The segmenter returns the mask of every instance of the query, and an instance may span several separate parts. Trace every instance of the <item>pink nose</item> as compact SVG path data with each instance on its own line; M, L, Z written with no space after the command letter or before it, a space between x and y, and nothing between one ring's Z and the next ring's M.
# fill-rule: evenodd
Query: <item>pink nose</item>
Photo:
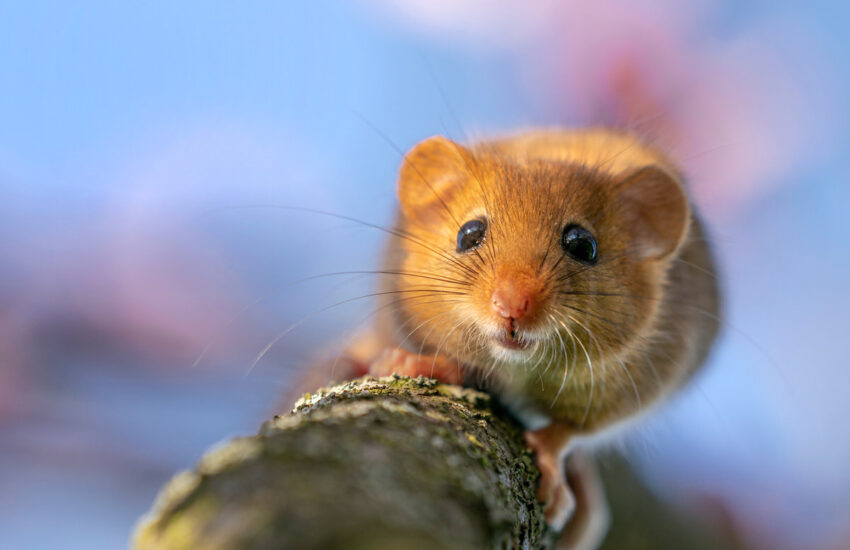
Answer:
M494 311L503 318L516 320L521 318L526 315L531 305L531 292L514 286L504 286L495 290L492 296L492 306Z

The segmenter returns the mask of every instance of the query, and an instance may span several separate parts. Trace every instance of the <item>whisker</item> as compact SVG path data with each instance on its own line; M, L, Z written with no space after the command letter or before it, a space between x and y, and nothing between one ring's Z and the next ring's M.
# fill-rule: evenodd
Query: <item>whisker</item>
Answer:
M439 355L443 345L448 341L448 339L453 332L463 324L462 320L456 323L450 330L446 332L438 344L437 350L434 354L431 367L430 378L433 378L433 376L437 358Z
M554 407L555 403L557 402L559 397L565 386L568 374L569 366L565 344L562 337L561 338L560 332L556 330L555 333L560 343L564 358L564 372L561 384L551 404L550 403L550 408ZM569 331L563 323L561 323L564 327L569 335ZM550 318L554 318L554 316L550 315Z
M411 336L418 330L426 324L432 321L449 314L452 313L451 310L447 310L440 313L430 317L422 322L418 325L406 335L404 339L403 338L399 344L399 347L404 347L404 345ZM420 356L422 350L420 348Z
M366 227L378 230L388 234L408 241L418 245L423 248L432 252L437 256L445 260L456 267L465 271L472 276L476 275L475 271L458 260L439 249L434 247L411 233L395 228L388 228L349 216L321 210L309 208L275 204L255 204L251 205L244 205L237 207L224 207L220 209L232 209L236 208L247 209L277 209L297 211L332 217L360 224Z
M586 310L570 304L563 303L559 305L566 308L567 308L597 319L601 321L605 322L614 327L620 329L621 334L623 334L622 328L621 324L607 318L598 314L593 313Z
M576 338L575 340L582 349L584 353L588 363L590 378L590 392L586 409L580 424L583 426L589 413L593 399L595 385L592 361L586 347L584 345L580 338ZM555 320L561 324L568 333L568 334L572 334L564 322L559 319ZM575 321L575 318L569 317L571 320Z
M397 152L402 158L408 162L421 181L426 184L431 192L455 223L458 229L462 225L455 216L444 200L439 194L428 179L424 177L418 166L408 158L408 154L403 150L385 133L363 115L356 110L352 110L354 114Z
M348 341L352 334L360 330L365 323L372 317L386 309L394 308L403 303L408 306L414 303L419 306L436 303L453 303L455 300L436 300L420 301L432 298L434 294L422 294L413 296L404 296L382 305L374 309L355 324L356 329L349 332L342 340ZM337 364L345 352L343 348L336 356L331 369L331 378L335 377Z
M367 298L385 295L398 294L408 292L421 292L421 289L409 289L405 290L400 290L376 292L344 300L322 308L292 324L269 341L257 355L246 372L246 376L252 371L273 346L293 330L314 317L329 310L342 305ZM462 293L457 293L440 291L440 293L464 295ZM425 290L431 293L432 290Z

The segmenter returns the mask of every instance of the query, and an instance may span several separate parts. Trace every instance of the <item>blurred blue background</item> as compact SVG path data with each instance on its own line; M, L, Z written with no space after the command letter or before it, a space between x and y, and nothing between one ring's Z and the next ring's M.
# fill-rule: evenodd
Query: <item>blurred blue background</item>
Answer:
M371 291L368 277L344 276L296 282L315 274L375 268L382 235L358 224L276 206L300 206L344 214L380 224L391 223L399 152L428 136L441 133L460 140L536 125L608 123L630 126L668 148L686 167L695 197L713 231L727 286L728 327L708 371L625 444L660 493L695 506L704 501L722 506L740 537L754 548L850 549L850 411L846 337L850 276L847 94L850 77L846 4L826 2L599 2L587 7L546 0L528 7L521 2L363 0L354 2L0 3L0 548L120 548L162 484L218 440L255 431L303 368L314 346L336 341L370 312L368 298L316 311ZM278 334L306 316L306 320L278 342L252 369L257 353Z

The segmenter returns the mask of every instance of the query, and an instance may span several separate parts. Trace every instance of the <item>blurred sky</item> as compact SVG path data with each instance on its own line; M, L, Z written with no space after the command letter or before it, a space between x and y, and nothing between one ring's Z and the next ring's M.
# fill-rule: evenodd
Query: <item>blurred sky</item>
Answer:
M438 132L459 139L535 125L603 123L631 124L669 147L684 164L713 233L727 284L728 327L709 370L628 445L660 492L691 502L707 499L726 503L746 538L765 547L813 548L850 549L850 438L846 336L850 276L847 93L850 82L846 4L835 2L596 2L593 6L507 1L497 9L489 2L363 0L346 2L145 2L0 2L0 548L119 548L164 481L223 437L254 432L309 356L310 346L334 341L370 311L360 300L315 314L323 306L370 292L368 277L338 276L291 284L314 274L375 268L382 235L351 222L273 206L303 206L389 224L399 152ZM309 317L250 369L263 346L304 316Z

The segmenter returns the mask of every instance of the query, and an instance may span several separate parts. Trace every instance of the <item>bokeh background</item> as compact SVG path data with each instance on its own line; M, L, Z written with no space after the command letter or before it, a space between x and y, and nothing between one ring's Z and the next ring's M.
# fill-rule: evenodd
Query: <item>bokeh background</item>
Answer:
M841 1L592 1L352 0L320 2L0 2L0 548L123 548L133 525L171 474L192 464L207 447L229 436L252 433L299 376L313 348L337 341L369 314L370 277L313 275L375 268L382 234L358 224L280 206L310 207L384 224L391 223L399 151L434 133L462 140L537 125L614 124L631 128L666 148L686 169L696 201L712 229L726 284L728 326L707 370L679 397L622 444L658 495L721 524L745 548L828 550L850 549L850 368L847 350L850 268L848 113L850 7ZM256 364L258 353L288 330Z

